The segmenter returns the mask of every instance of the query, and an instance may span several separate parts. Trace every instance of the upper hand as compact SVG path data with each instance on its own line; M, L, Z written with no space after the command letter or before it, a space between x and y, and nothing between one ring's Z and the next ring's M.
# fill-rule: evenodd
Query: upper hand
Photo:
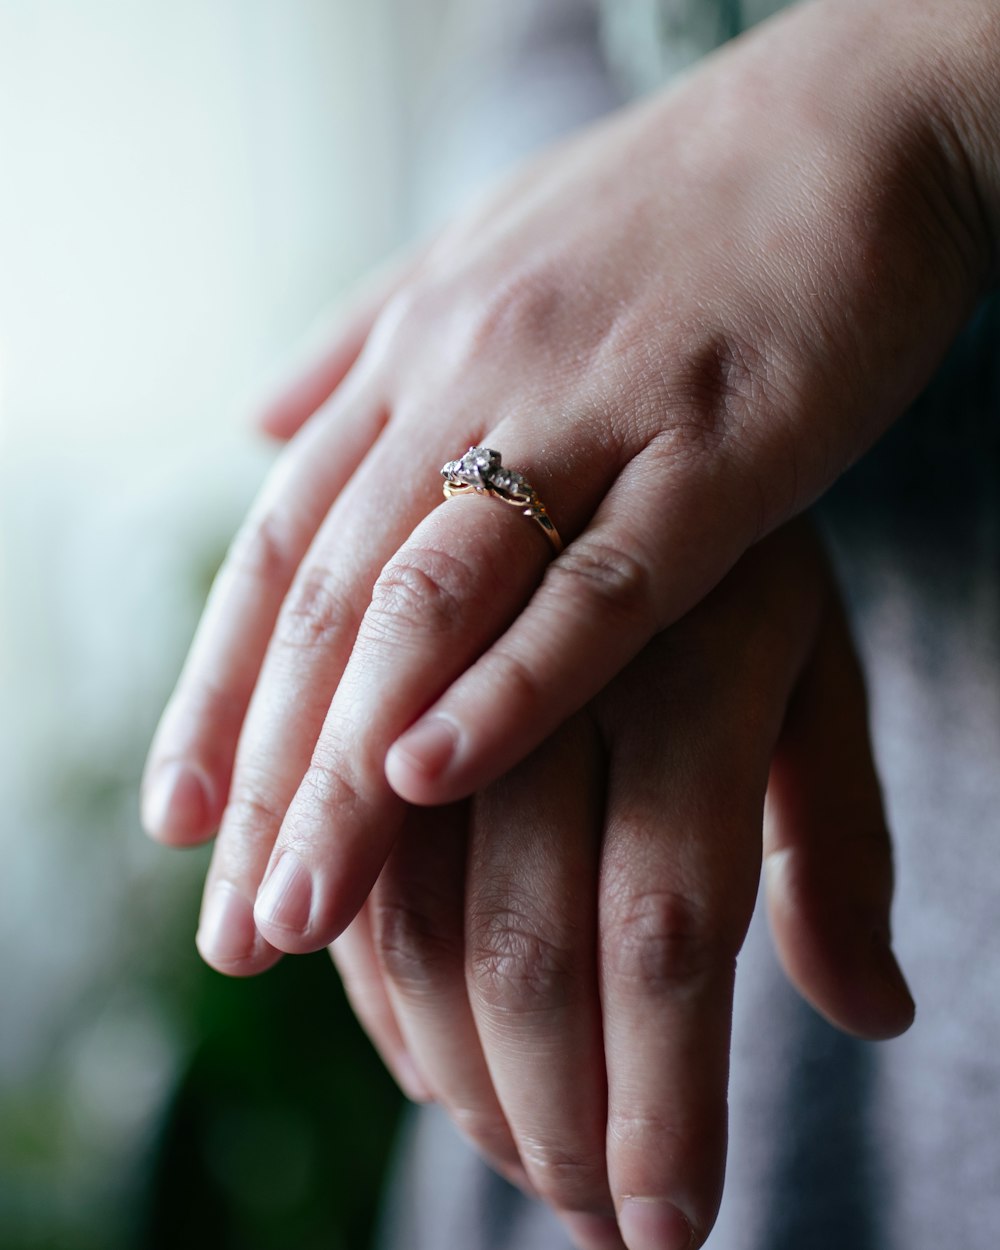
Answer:
M698 602L754 540L811 500L896 415L928 376L986 280L988 254L966 168L942 139L939 70L917 37L934 5L904 23L892 5L816 3L795 11L714 57L681 87L624 114L535 163L439 240L381 304L374 299L332 347L324 382L288 400L291 407L331 391L283 456L228 558L149 760L146 824L168 842L198 841L222 822L203 915L201 950L217 968L250 973L287 951L317 948L342 930L367 896L404 817L403 799L434 805L466 795L506 770L607 683L654 634ZM474 497L440 505L438 467L476 441L498 448L536 487L568 545L552 563L543 536L512 511ZM947 30L960 29L981 6L959 4ZM280 871L252 918L259 882L278 864Z

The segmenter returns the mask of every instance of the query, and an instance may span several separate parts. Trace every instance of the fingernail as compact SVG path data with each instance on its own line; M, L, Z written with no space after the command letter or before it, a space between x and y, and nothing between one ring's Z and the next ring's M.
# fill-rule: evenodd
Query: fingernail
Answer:
M616 1220L609 1217L584 1213L557 1212L561 1221L579 1250L622 1250L623 1243Z
M254 907L254 915L258 924L262 926L271 926L295 933L302 933L308 925L312 900L312 884L310 874L295 854L285 850L280 855L260 888Z
M629 1250L690 1250L696 1244L692 1225L674 1205L664 1200L630 1197L623 1201L619 1217L619 1223L622 1235Z
M391 754L401 756L406 764L422 773L426 777L433 779L441 774L454 756L458 740L458 731L454 721L439 715L430 715L419 722L398 740L391 748Z
M169 761L158 768L144 788L142 799L142 824L151 836L183 838L208 832L212 818L212 802L206 779L188 765L179 761Z
M196 939L197 946L204 959L211 965L236 963L245 960L252 954L257 938L257 933L250 902L228 882L220 882L213 887L204 907Z
M395 1056L395 1069L397 1079L404 1093L411 1101L421 1103L433 1101L433 1094L409 1054L404 1051Z

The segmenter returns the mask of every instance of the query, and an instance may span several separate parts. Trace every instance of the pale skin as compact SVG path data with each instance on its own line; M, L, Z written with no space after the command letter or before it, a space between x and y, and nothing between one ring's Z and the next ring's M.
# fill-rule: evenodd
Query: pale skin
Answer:
M722 1175L721 1120L733 958L746 924L760 860L760 803L790 695L825 635L826 592L804 590L792 624L767 617L758 634L760 688L727 669L735 622L776 601L771 570L812 566L778 546L710 594L756 541L809 504L902 410L927 379L995 272L1000 196L1000 5L995 0L815 0L730 46L670 93L615 117L522 171L363 302L332 338L322 362L296 380L267 417L274 432L295 434L222 569L190 657L157 735L145 780L145 818L151 834L190 845L218 832L199 935L201 952L217 969L249 975L284 952L334 945L361 1016L405 1084L423 1081L504 1166L519 1166L557 1209L610 1217L617 1211L629 1250L671 1243L639 1220L674 1219L673 1242L699 1244L712 1226ZM611 906L641 887L654 900L645 939L652 951L687 949L694 938L696 974L654 961L642 1006L604 1005L603 1042L593 1040L590 1094L578 1125L560 1117L566 1062L540 1073L525 1061L530 1023L498 1040L476 977L443 967L422 1015L384 927L385 902L428 867L406 856L426 840L444 882L456 855L450 818L418 815L480 791L469 826L469 861L518 887L516 866L492 861L508 844L497 832L499 782L520 812L547 810L566 778L566 741L600 749L589 772L611 786L602 828L600 799L575 789L523 853L552 853L541 881L582 874L596 884L590 912L566 918L591 963L575 1019L552 1026L556 1055L610 984L629 910ZM850 879L795 875L795 856L772 859L778 947L797 986L838 1025L884 1037L908 1024L908 999L871 938L887 934L888 885L859 860ZM542 535L513 511L473 496L440 503L438 467L474 442L497 448L528 475L568 544L557 560ZM702 753L680 772L623 768L633 736L666 740L677 732L670 697L686 681L676 639L705 632L695 649L733 679L682 706ZM838 787L854 797L837 826L861 831L860 846L884 842L867 755L837 759ZM433 1071L450 1023L483 1043L459 1087ZM606 887L620 829L646 829L630 887ZM815 756L786 766L779 746L772 787L799 794L797 778L818 774ZM774 846L806 845L815 811L801 782L805 829L778 819ZM473 872L463 902L443 898L441 914L453 924L482 905ZM559 891L527 926L529 949L543 949ZM659 1012L670 1061L628 1019ZM738 780L739 811L712 811L720 777ZM881 881L855 929L830 920ZM616 1244L608 1227L573 1228L581 1246ZM737 707L755 707L763 718L728 741ZM606 1155L601 1156L599 1089L610 1094ZM844 1003L847 983L883 987ZM618 1107L639 1135L615 1132ZM663 1201L625 1208L625 1195Z

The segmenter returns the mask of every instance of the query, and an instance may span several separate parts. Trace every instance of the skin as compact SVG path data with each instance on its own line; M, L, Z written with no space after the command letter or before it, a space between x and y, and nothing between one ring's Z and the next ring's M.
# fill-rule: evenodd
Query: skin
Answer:
M696 609L753 545L811 502L907 406L994 277L1000 201L995 117L1000 114L1000 8L994 0L815 0L721 51L676 89L623 113L522 170L358 306L266 418L273 430L294 435L223 567L184 672L153 744L144 789L144 819L152 835L181 846L218 834L198 939L204 958L224 972L248 974L351 933L357 958L378 967L369 897L416 805L451 805L508 773L614 680L652 640ZM495 447L535 485L568 545L554 561L542 535L510 509L472 497L441 504L437 467L475 442ZM689 878L692 914L708 917L727 954L745 922L746 879L733 894L718 856ZM663 1180L702 1237L713 1217L719 1163L711 1143L688 1179L678 1151ZM819 927L843 883L796 872L794 857L772 861L788 913ZM792 977L839 1022L872 1033L829 1007L839 982L821 940L783 947ZM715 1110L726 1074L713 1062L713 1097L691 1112L691 1133L716 1143ZM609 1083L616 1047L642 1047L604 1013ZM764 692L778 723L796 673ZM714 981L717 1038L728 1011L729 983ZM539 772L533 803L544 808L555 770ZM656 725L640 689L630 704L638 724ZM610 1194L620 1206L623 1187L609 1151ZM729 769L715 753L705 792ZM664 854L684 844L670 824ZM778 794L797 770L779 768ZM678 891L664 864L663 895Z
M701 1243L716 1218L725 1160L727 1074L735 961L754 907L763 853L769 910L778 950L793 983L836 1025L864 1037L890 1037L910 1026L914 1006L888 946L893 861L869 745L862 680L828 572L807 526L788 526L751 551L695 611L656 639L607 689L520 765L466 804L410 810L401 836L361 914L331 948L358 1015L403 1086L416 1098L434 1097L498 1171L551 1204L583 1250L629 1245L630 1250Z

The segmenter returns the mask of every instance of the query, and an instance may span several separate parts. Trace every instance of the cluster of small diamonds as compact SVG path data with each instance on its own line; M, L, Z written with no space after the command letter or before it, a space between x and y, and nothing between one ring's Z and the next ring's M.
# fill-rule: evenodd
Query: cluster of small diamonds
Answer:
M500 452L484 447L471 447L460 459L449 462L442 468L442 474L447 480L469 486L481 492L495 491L503 495L528 500L533 493L524 476L516 471L502 466L502 458Z

